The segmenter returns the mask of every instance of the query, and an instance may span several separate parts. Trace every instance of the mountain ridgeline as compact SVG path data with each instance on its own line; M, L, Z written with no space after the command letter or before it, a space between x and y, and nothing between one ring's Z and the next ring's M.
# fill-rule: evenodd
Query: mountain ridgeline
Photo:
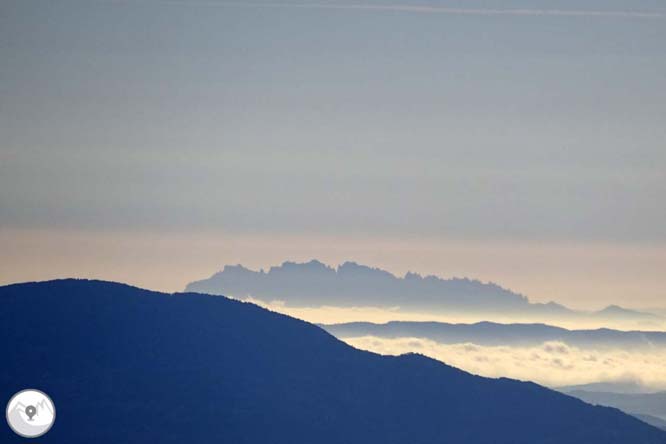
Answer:
M541 324L502 324L490 322L482 322L471 324L456 324L437 322L415 322L393 321L382 324L363 322L323 325L321 326L335 336L342 339L355 337L372 336L390 339L410 337L429 339L442 344L453 344L470 343L487 346L537 346L549 341L557 341L581 348L638 350L666 349L666 332L652 331L621 331L604 328L592 330L572 330Z
M4 400L25 387L41 389L53 397L58 418L43 442L115 444L157 442L161 443L212 442L243 444L340 444L426 444L439 443L480 444L666 444L666 433L612 408L591 406L575 398L533 384L514 380L481 378L419 355L382 356L352 348L316 326L242 302L200 294L164 294L108 282L72 280L0 286L0 345L3 354L0 393ZM25 442L6 427L0 427L0 443Z
M520 318L587 320L630 321L640 325L659 325L666 320L654 314L635 311L612 305L597 312L577 312L554 302L544 303L532 303L524 296L495 284L462 278L445 279L435 276L423 276L410 272L403 277L398 277L386 271L347 261L336 268L315 260L305 263L285 262L268 270L253 271L240 265L227 266L209 278L187 284L186 291L223 295L241 299L251 298L266 302L280 300L293 307L314 307L327 306L348 307L355 306L396 307L408 311L445 312L449 314L516 315Z
M410 272L401 278L383 270L347 261L335 269L316 260L305 263L284 262L281 266L271 267L267 272L250 270L240 265L228 266L208 279L190 283L185 290L213 294L222 294L242 298L250 296L257 299L267 301L279 299L295 306L320 306L324 305L345 306L396 306L421 309L435 309L449 306L470 309L523 309L530 305L527 298L497 285L463 278L443 279L433 276L422 276Z
M666 392L648 393L625 393L599 392L583 390L562 390L563 392L592 404L614 407L637 416L643 415L645 421L661 428L666 428Z

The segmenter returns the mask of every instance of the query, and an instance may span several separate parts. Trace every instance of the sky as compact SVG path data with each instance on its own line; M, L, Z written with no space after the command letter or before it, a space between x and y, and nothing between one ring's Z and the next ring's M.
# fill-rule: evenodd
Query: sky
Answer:
M491 280L540 301L556 300L576 308L599 308L611 303L639 307L664 307L666 299L666 145L666 9L658 0L568 1L394 1L246 2L131 0L62 1L4 0L0 10L0 283L74 276L120 280L154 289L174 291L233 262L262 268L288 260L319 259L333 265L349 259L401 273L408 271Z

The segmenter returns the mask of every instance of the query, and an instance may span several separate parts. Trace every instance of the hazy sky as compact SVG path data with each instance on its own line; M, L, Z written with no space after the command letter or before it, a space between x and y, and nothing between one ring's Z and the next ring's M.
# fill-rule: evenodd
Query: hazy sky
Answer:
M493 280L538 300L556 299L574 306L594 307L613 302L631 306L666 306L666 10L661 0L569 1L339 1L269 3L197 1L3 1L0 7L0 283L68 275L106 277L160 289L180 290L188 280L205 277L228 262L264 267L288 259L319 258L333 263L353 259L401 272L409 270Z

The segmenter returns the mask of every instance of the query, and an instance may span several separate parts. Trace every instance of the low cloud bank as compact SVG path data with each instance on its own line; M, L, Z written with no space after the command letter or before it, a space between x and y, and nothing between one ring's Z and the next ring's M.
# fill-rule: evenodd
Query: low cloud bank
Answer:
M666 390L666 349L648 352L617 350L587 350L574 347L562 342L547 342L535 347L481 346L472 343L448 345L421 338L407 338L387 339L369 336L343 339L354 347L382 354L397 355L412 352L420 353L475 374L490 377L507 377L524 380L530 380L546 386L555 387L600 382L632 381L654 390Z
M653 391L666 390L666 349L634 350L613 349L599 350L575 347L563 342L553 341L530 347L502 346L483 346L471 343L446 345L429 339L409 337L392 339L369 336L342 339L354 347L382 354L395 355L413 352L425 355L475 374L490 377L506 377L532 381L551 387L557 387L602 382L612 382L635 383ZM391 309L375 307L331 307L309 308L289 307L279 300L268 303L250 299L245 299L269 309L312 322L325 324L329 323L362 321L385 322L396 320L459 322L467 323L485 320L454 316L436 316L424 313L407 313L395 308ZM568 328L590 328L609 327L608 323L598 325L575 322L554 322L553 324ZM611 327L629 329L636 327L619 322ZM514 322L522 320L500 318L496 321Z

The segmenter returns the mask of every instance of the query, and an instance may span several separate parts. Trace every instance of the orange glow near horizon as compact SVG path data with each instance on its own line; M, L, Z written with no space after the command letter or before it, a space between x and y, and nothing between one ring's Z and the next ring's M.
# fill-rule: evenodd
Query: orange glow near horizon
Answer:
M636 308L663 308L666 284L663 266L666 262L666 247L658 245L588 243L572 244L538 242L480 241L452 241L441 239L403 239L336 237L306 235L300 236L232 235L220 233L182 233L102 232L62 230L16 230L2 229L0 235L4 253L0 262L0 283L5 284L24 281L76 277L119 281L146 288L169 292L182 291L187 283L208 277L228 264L240 264L253 269L268 268L288 260L302 262L315 258L334 266L348 260L385 269L400 276L409 271L446 278L465 277L493 282L527 296L533 302L555 301L575 309L594 310L613 304Z

